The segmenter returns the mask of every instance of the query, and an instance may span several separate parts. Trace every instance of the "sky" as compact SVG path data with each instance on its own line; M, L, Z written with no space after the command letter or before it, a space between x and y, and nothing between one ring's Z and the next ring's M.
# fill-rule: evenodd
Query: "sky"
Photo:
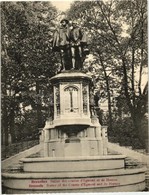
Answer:
M51 3L55 6L57 6L55 7L61 11L65 11L70 8L70 4L74 1L73 0L69 0L57 1L51 0Z

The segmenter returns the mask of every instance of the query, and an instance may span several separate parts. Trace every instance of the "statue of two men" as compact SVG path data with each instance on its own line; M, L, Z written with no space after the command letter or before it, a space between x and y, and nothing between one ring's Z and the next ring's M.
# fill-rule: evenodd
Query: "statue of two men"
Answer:
M90 54L89 53L86 33L82 31L82 29L78 27L77 22L75 21L73 21L71 28L69 25L69 21L66 19L64 19L60 21L61 25L60 28L55 31L53 39L53 51L61 52L60 53L61 61L63 70L78 69L82 69L83 67L83 62L85 59L86 55Z

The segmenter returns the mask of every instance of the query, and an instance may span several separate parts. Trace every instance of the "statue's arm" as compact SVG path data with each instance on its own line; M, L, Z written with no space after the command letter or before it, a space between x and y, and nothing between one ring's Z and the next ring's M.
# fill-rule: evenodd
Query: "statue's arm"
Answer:
M88 42L88 38L86 32L82 29L80 27L81 40L81 42L87 44Z
M57 29L54 33L53 38L53 47L58 47L59 46L58 42L59 44L59 34Z

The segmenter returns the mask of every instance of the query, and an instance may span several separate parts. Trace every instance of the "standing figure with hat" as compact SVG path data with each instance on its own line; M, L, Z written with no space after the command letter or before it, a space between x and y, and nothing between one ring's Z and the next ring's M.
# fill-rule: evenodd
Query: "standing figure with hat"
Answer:
M84 32L83 31L79 26L78 28L78 24L77 21L73 21L72 24L72 28L70 32L70 43L71 47L72 63L72 69L82 69L83 67L83 62L85 59L86 55L90 54L89 53L89 49L87 48L88 44L87 42L88 42L86 33Z
M55 31L53 39L53 43L52 48L53 46L53 51L55 51L60 52L62 67L63 70L67 69L71 69L66 67L67 66L71 63L69 62L70 54L70 30L69 25L68 27L69 21L66 19L62 19L60 23L61 24L60 28L59 28Z

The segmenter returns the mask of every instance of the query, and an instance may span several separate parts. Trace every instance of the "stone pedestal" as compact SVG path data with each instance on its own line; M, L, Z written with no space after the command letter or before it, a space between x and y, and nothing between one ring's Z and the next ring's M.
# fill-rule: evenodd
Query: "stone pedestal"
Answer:
M91 83L91 77L83 73L79 72L66 71L59 74L51 78L51 83L53 87L52 92L53 90L53 113L52 120L48 120L43 131L44 136L45 148L45 157L52 157L54 153L55 157L66 156L90 156L105 155L107 154L106 137L96 116L91 114L90 105Z

